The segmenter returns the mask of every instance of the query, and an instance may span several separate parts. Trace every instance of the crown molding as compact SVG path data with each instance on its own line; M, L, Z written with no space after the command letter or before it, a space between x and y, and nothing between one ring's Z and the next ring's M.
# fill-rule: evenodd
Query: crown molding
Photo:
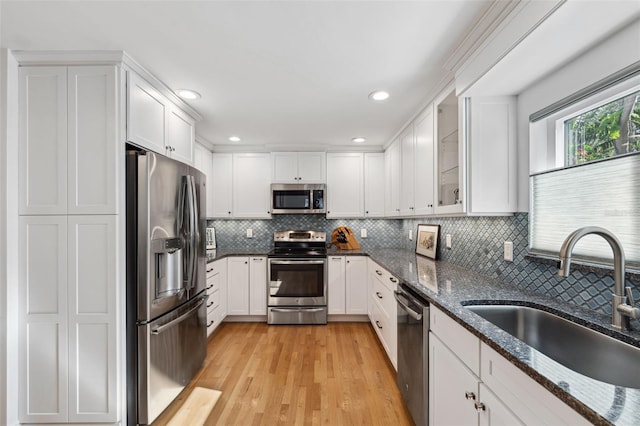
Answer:
M114 65L118 66L123 65L125 69L133 71L137 73L163 95L179 107L197 121L202 120L202 116L192 107L178 96L164 83L150 72L124 51L32 51L16 50L11 52L20 66L59 66L70 65L74 66L91 65Z

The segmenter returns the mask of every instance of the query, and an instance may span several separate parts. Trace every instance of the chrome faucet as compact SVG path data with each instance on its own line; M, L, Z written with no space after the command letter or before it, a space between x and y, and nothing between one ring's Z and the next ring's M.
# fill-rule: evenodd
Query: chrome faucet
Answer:
M622 246L618 239L609 231L603 228L595 226L588 226L576 230L569 235L562 244L559 255L559 259L558 276L566 277L570 275L571 255L575 244L583 237L590 234L598 235L604 238L609 244L613 251L614 269L614 292L612 296L612 326L617 329L630 330L630 318L640 318L640 309L635 307L635 303L630 287L625 287L625 258Z

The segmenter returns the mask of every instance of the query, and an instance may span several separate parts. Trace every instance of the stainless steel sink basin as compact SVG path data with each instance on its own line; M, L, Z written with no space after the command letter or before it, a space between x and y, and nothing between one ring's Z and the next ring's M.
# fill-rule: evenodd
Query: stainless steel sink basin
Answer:
M511 305L470 305L465 307L532 347L572 370L594 379L615 385L633 388L640 388L640 348L638 348L565 319L552 313L530 307Z

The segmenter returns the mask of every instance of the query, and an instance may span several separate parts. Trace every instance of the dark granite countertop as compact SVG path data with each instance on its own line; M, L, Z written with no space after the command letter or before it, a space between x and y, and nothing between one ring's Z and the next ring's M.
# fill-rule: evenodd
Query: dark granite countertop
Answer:
M621 332L610 327L610 317L576 306L564 304L555 299L523 289L512 284L493 279L446 262L436 261L420 256L409 250L401 249L332 250L327 255L367 255L403 282L410 286L484 342L497 351L528 375L594 424L640 425L640 389L624 388L589 378L567 368L536 350L465 308L462 304L481 304L487 301L524 305L546 310L624 341L640 348L640 326L638 321L632 321L633 331ZM219 249L208 256L208 262L230 256L267 255L268 250L260 249L247 250ZM633 368L637 370L637 366L622 366L618 368Z
M410 251L399 249L373 249L366 252L372 259L424 296L432 303L509 360L515 365L594 424L640 425L640 389L623 388L589 378L565 367L468 310L462 305L494 300L535 307L546 310L624 341L640 348L640 331L638 321L632 321L633 332L619 332L610 326L610 316L602 315L589 310L565 304L540 294L528 291L514 285L489 278L454 265L425 258ZM619 366L619 368L633 368L637 371L638 366Z

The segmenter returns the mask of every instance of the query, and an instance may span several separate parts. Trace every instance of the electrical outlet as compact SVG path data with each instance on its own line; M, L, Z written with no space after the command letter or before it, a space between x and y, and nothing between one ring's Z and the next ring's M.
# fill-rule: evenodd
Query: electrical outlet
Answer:
M506 261L513 262L513 242L509 241L505 241L504 244L504 260Z
M363 238L367 238L367 230L363 228L360 233L362 239Z
M250 228L249 227L246 231L246 237L249 238L253 238L253 230Z
M409 240L413 240L413 235L412 230L409 230Z
M452 238L451 234L446 234L445 242L447 250L452 248Z

